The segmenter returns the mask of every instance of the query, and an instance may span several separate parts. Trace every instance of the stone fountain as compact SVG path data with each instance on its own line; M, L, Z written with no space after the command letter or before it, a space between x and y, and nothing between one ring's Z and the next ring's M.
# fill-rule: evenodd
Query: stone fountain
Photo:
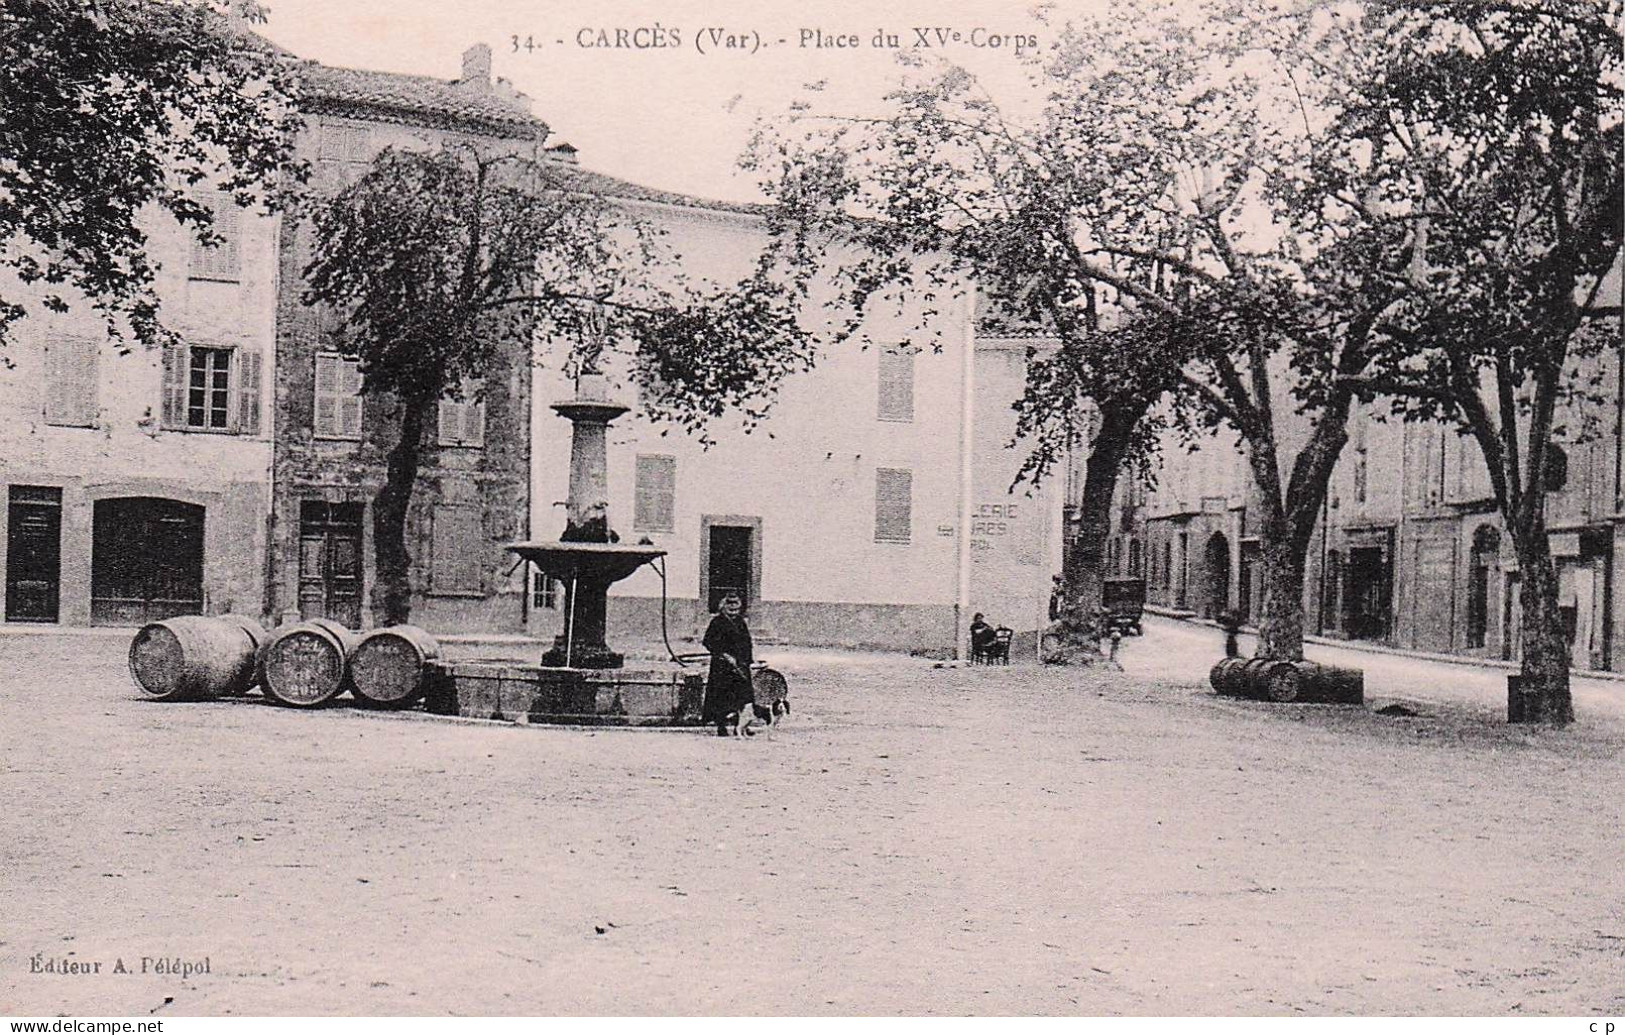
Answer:
M575 398L551 404L554 411L573 422L566 527L558 542L517 542L506 547L565 585L564 628L542 660L544 666L595 669L621 669L624 659L604 643L608 586L631 574L644 564L666 553L652 546L620 544L610 527L608 511L607 426L629 408L609 400L604 376L585 373L578 378Z
M658 547L618 543L608 518L607 426L629 408L610 399L605 377L589 370L577 377L575 397L552 404L552 409L573 423L566 527L558 540L512 543L506 548L564 584L563 628L538 665L519 662L446 662L432 671L426 703L430 710L476 717L535 722L628 725L696 725L703 691L700 674L675 663L642 662L626 669L623 656L605 643L608 587L666 552Z

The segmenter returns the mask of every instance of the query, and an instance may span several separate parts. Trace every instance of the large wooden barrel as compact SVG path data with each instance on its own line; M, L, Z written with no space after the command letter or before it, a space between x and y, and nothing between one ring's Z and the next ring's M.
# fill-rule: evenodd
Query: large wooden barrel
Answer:
M1301 677L1297 667L1293 662L1277 659L1253 658L1245 661L1240 671L1241 694L1255 699L1286 703L1297 699L1301 683Z
M135 636L129 649L129 668L137 686L157 700L194 700L243 694L255 683L257 652L266 635L257 622L239 615L217 617L181 616L145 625Z
M424 693L428 663L440 657L440 647L434 637L422 629L411 625L399 625L375 630L362 637L348 657L354 694L366 702L385 707L402 708L415 703Z
M1238 696L1244 692L1242 681L1242 671L1248 659L1237 657L1225 657L1213 666L1210 672L1210 682L1216 692L1223 695Z
M1363 671L1356 668L1329 665L1303 661L1298 667L1302 677L1302 684L1299 700L1304 702L1359 705L1364 703L1363 686Z
M261 686L266 695L281 703L297 707L315 707L326 703L350 687L347 659L356 642L355 634L337 622L325 619L313 619L279 631L264 650L261 663Z

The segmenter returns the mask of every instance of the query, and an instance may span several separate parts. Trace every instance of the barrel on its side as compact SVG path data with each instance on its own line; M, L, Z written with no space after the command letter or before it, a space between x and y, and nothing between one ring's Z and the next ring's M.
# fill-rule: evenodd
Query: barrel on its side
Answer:
M297 707L315 707L326 703L350 687L347 659L356 642L356 635L339 623L326 619L313 619L277 632L265 649L261 662L261 686L266 695L281 703Z
M1276 659L1254 657L1241 661L1240 665L1232 667L1228 670L1234 673L1231 693L1248 698L1286 703L1297 699L1301 689L1302 679L1297 667L1293 662Z
M1229 696L1241 696L1244 692L1242 670L1249 659L1237 657L1225 657L1213 666L1210 672L1210 682L1217 693Z
M241 616L230 615L221 617L181 616L145 625L132 640L128 664L134 681L156 700L196 700L244 694L256 681L256 656L266 633L255 621Z
M365 701L382 707L403 708L415 703L425 692L428 664L441 656L440 647L434 637L422 629L411 625L398 625L372 631L361 638L348 657L354 695Z
M1298 666L1303 678L1302 692L1299 699L1303 702L1360 705L1364 703L1363 686L1363 671L1357 668L1302 662Z

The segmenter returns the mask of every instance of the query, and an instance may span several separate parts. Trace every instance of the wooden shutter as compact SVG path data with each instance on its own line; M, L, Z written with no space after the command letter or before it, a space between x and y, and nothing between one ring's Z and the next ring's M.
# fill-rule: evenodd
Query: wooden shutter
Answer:
M486 554L481 510L477 507L462 505L438 505L433 511L431 584L434 591L450 593L482 593L481 560Z
M361 375L359 369L359 361L332 354L320 354L316 357L313 426L314 435L321 438L360 439L362 424Z
M634 530L668 532L674 530L675 474L675 457L660 455L637 455L636 460L634 515Z
M69 338L50 343L46 351L46 423L59 426L84 427L94 425L98 412L98 371L99 345L95 340Z
M211 195L198 199L212 209L214 217L213 232L223 239L216 247L208 247L194 237L192 244L190 278L195 279L237 281L240 273L241 210L232 198L226 195Z
M338 402L339 430L341 437L352 439L361 438L363 404L361 396L362 379L359 360L343 359L339 361L340 379L340 393Z
M237 351L237 432L246 435L259 435L261 422L262 356L258 351L244 349Z
M876 524L875 537L877 541L892 542L907 542L911 541L912 505L911 495L912 472L906 469L876 468Z
M468 446L482 447L484 443L485 417L485 403L481 401L467 404L464 409L464 441Z
M879 358L879 386L878 417L883 420L900 421L912 421L914 410L914 354L911 349L899 348L890 348L882 351Z
M162 423L165 428L187 428L187 390L191 351L188 345L182 343L166 346L163 353L162 410Z
M338 436L337 399L337 369L338 357L318 354L315 358L313 433L318 437L329 438Z

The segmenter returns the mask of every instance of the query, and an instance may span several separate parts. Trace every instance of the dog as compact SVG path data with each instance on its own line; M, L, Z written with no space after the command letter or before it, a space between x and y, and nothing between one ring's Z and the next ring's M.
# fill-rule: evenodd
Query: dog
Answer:
M754 731L757 724L764 726L769 731L791 712L785 677L774 669L764 667L754 672L752 680L754 703L733 716L729 727L733 735L742 737L755 735Z

